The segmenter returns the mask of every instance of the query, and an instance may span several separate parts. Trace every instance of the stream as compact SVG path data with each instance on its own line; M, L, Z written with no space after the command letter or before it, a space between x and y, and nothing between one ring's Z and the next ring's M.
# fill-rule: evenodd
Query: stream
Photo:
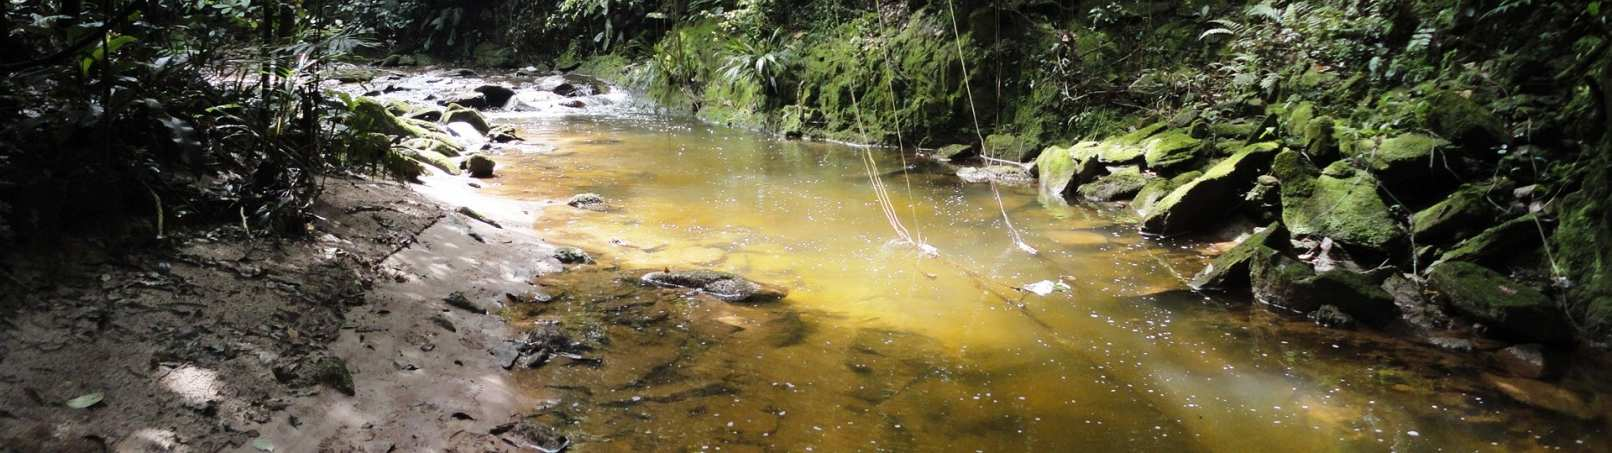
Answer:
M545 401L543 419L571 436L580 450L995 451L1137 450L1222 451L1536 450L1606 445L1605 428L1522 406L1488 390L1470 353L1440 349L1375 331L1327 329L1251 307L1250 301L1188 293L1182 280L1201 268L1217 244L1157 241L1138 235L1124 207L1045 207L1030 187L1000 187L1000 204L988 185L963 183L945 167L893 149L778 139L754 132L713 126L644 106L620 91L587 98L588 107L490 114L494 122L515 125L527 143L502 152L490 194L551 204L538 215L537 228L544 241L588 249L601 263L539 281L565 303L515 316L525 321L555 321L594 341L598 355L584 360L559 360L516 375L525 388ZM628 269L719 269L790 289L787 299L770 304L729 304L667 291L634 290ZM899 240L876 200L864 157L874 160L902 225L936 251L928 253ZM599 193L612 207L602 212L567 207L563 201L577 193ZM1016 246L1003 212L1025 242L1040 253L1033 256ZM1019 289L1039 282L1046 295Z

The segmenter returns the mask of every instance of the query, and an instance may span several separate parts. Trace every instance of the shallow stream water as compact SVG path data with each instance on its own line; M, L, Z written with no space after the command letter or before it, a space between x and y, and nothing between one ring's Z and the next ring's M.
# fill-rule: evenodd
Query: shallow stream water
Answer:
M1160 242L1138 236L1123 208L1042 206L1030 188L1001 188L1001 207L1036 256L1017 248L990 186L964 184L948 173L895 150L784 140L635 109L601 107L572 114L511 114L494 119L518 125L532 147L502 155L494 191L506 197L559 201L541 213L537 226L546 241L588 249L609 268L724 270L791 289L788 299L764 306L672 302L675 315L730 327L717 335L693 320L658 330L632 324L640 339L612 342L603 367L548 366L521 376L526 386L568 412L561 420L584 451L711 449L749 451L1381 451L1582 449L1606 443L1605 428L1523 408L1485 390L1472 357L1370 332L1329 330L1248 307L1247 300L1215 299L1183 291L1182 279L1203 267L1210 244ZM899 240L876 200L864 158L875 160L903 226L939 253L927 254ZM573 209L558 203L581 191L601 194L613 207L606 213ZM621 282L598 276L588 284L572 282L571 293L595 291ZM1057 290L1042 297L1017 288L1044 280Z

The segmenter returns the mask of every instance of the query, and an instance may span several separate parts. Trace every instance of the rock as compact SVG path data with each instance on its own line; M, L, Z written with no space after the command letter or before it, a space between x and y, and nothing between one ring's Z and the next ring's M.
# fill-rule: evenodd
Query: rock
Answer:
M585 102L578 100L570 100L559 103L560 106L570 108L581 108L585 107Z
M491 141L498 143L506 143L524 141L524 139L516 134L516 128L506 125L499 125L491 128L487 136Z
M378 62L378 65L384 67L405 67L418 65L418 62L413 55L393 54L385 58Z
M607 84L595 78L576 74L566 74L544 77L535 83L534 88L539 91L548 91L564 97L581 97L607 93L609 89Z
M485 156L479 154L470 157L467 161L467 168L471 176L478 178L489 178L493 176L496 162Z
M1141 231L1146 234L1163 235L1175 235L1202 230L1216 223L1235 207L1241 197L1252 185L1257 175L1263 173L1270 162L1272 151L1266 148L1250 146L1210 167L1204 174L1177 188L1151 206L1148 215L1142 219Z
M1457 238L1465 237L1498 214L1494 206L1486 200L1489 185L1470 184L1462 187L1444 199L1412 215L1411 236L1420 244L1434 243L1446 244Z
M473 58L475 63L479 66L497 68L506 68L514 66L513 52L509 49L505 47L499 46L491 42L481 42L473 48Z
M1305 317L1320 326L1331 328L1348 329L1353 328L1356 322L1354 318L1337 307L1332 305L1323 305Z
M373 98L361 97L354 101L353 112L346 120L347 126L357 131L378 133L406 138L427 139L451 143L453 138L442 132L434 129L436 124L400 117L391 111L390 107Z
M1260 220L1265 221L1275 220L1280 211L1280 187L1279 180L1269 175L1262 175L1257 178L1254 186L1243 196L1245 211Z
M522 342L516 341L507 341L492 348L489 352L493 355L495 364L505 369L511 369L521 354Z
M570 440L553 427L539 424L531 420L520 420L495 427L488 433L499 438L520 450L529 450L541 452L556 453L566 451L571 444Z
M581 249L576 247L560 247L555 250L553 255L555 259L564 264L588 264L593 262L591 256Z
M1522 284L1476 264L1456 261L1434 265L1428 276L1430 286L1441 294L1453 311L1482 323L1503 336L1522 341L1561 344L1569 343L1572 339L1572 330L1560 308L1538 290Z
M1154 179L1150 181L1133 197L1130 208L1140 217L1146 217L1156 203L1168 195L1175 189L1195 179L1203 174L1200 170L1181 174L1169 179Z
M344 84L368 82L376 78L380 74L376 70L360 66L343 66L331 71L329 75L330 78Z
M442 300L451 307L456 308L477 314L485 314L489 311L469 300L462 292L454 291Z
M1612 156L1602 150L1597 157L1581 165L1588 169L1579 189L1562 198L1557 207L1560 223L1551 237L1550 246L1556 261L1562 270L1560 282L1568 284L1565 290L1567 298L1583 307L1583 319L1587 320L1587 330L1599 333L1595 340L1612 344L1612 299L1612 228L1606 227L1612 224Z
M1326 237L1345 245L1377 252L1386 251L1403 240L1404 232L1394 220L1387 205L1377 193L1377 180L1368 173L1354 170L1347 161L1334 162L1316 177L1314 168L1304 156L1296 152L1286 151L1277 156L1272 166L1272 173L1280 180L1282 213L1283 222L1294 236Z
M1355 150L1355 155L1398 196L1402 198L1438 192L1445 187L1445 182L1451 179L1449 159L1449 142L1439 138L1417 133L1407 133L1383 141L1380 145L1368 146Z
M1036 157L1040 149L1032 139L1008 134L993 134L986 137L984 148L985 155L993 158L1017 162L1026 162Z
M1503 124L1488 109L1467 97L1451 90L1443 90L1429 97L1426 120L1428 128L1435 131L1438 135L1475 149L1483 149L1507 142L1507 134Z
M1209 133L1215 137L1236 140L1253 138L1260 126L1259 122L1251 120L1235 120L1231 121L1217 121L1209 125Z
M1143 151L1144 161L1148 169L1166 175L1173 175L1188 167L1200 157L1200 152L1203 148L1203 141L1193 137L1184 131L1180 130L1169 130L1144 140L1141 145Z
M1027 186L1035 181L1028 170L1022 167L1011 165L993 165L982 167L962 167L955 174L965 182L972 183L979 183L994 182L998 184L1013 186Z
M1035 161L1035 165L1038 175L1038 192L1041 202L1048 204L1059 204L1068 199L1077 187L1094 177L1100 169L1098 165L1091 161L1092 153L1096 146L1095 142L1083 142L1069 147L1049 147L1042 151Z
M1112 165L1138 163L1144 158L1146 151L1141 145L1143 141L1153 136L1165 128L1166 124L1161 122L1149 125L1126 134L1105 140L1099 144L1095 152L1099 162Z
M502 86L489 84L476 88L475 91L483 95L485 99L488 108L502 108L507 105L510 99L514 97L515 93L512 89Z
M459 168L449 157L437 151L421 148L422 144L429 144L433 142L418 142L422 139L414 139L392 149L401 155L419 162L432 166L452 175L459 175Z
M1251 266L1251 278L1256 300L1264 304L1297 313L1306 314L1329 304L1355 318L1378 324L1395 319L1399 314L1391 295L1386 292L1369 275L1338 269L1317 273L1304 263L1280 254L1258 256Z
M448 95L442 100L438 101L438 105L456 105L473 109L482 110L487 109L492 107L483 93L471 91Z
M582 209L592 211L605 211L610 208L604 199L600 195L592 193L583 193L575 195L568 200L566 204L574 208Z
M1138 193L1145 185L1155 178L1144 175L1134 168L1127 168L1099 178L1094 181L1082 185L1076 190L1083 199L1094 202L1102 202L1115 201L1132 197Z
M961 161L978 155L977 151L972 145L966 144L951 144L936 149L932 154L935 158L947 161Z
M642 281L656 286L685 288L697 290L727 302L766 302L779 300L787 297L788 290L778 287L754 282L734 274L714 271L694 270L696 271L668 271L647 273L641 277Z
M1250 283L1250 268L1257 259L1268 259L1278 253L1276 247L1280 247L1287 242L1287 232L1280 223L1273 223L1248 236L1230 249L1213 260L1189 281L1189 287L1195 290L1206 291L1217 291L1248 287Z
M475 110L461 106L455 105L449 105L448 109L442 114L442 122L447 123L461 122L469 124L474 127L477 132L482 135L488 134L492 129L489 123L481 113Z
M322 357L314 362L309 368L309 379L314 382L326 385L346 395L355 396L355 388L352 376L344 360L336 357Z
M1500 350L1492 355L1493 363L1499 368L1514 376L1532 379L1548 378L1557 376L1562 369L1560 356L1554 353L1541 344L1523 344L1511 346Z
M1335 120L1328 116L1312 118L1304 128L1302 138L1305 147L1304 152L1313 162L1331 163L1338 158L1338 145L1334 138Z
M1452 325L1449 317L1439 305L1430 302L1425 295L1421 285L1406 274L1391 274L1383 282L1381 287L1393 297L1394 302L1401 312L1401 318L1410 324L1427 331L1446 329Z
M1497 265L1526 251L1535 250L1543 244L1543 234L1550 231L1548 224L1532 213L1505 222L1485 230L1477 235L1458 243L1443 253L1430 267L1437 266L1441 263L1457 261L1473 262L1488 265Z
M1496 390L1514 400L1530 406L1570 416L1582 420L1592 420L1601 417L1600 410L1585 396L1555 385L1531 379L1503 377L1485 373L1483 377L1484 381Z

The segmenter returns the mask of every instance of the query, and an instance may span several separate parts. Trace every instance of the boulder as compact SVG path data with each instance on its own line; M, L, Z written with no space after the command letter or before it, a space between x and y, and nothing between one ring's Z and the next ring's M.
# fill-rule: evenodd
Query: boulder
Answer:
M607 84L595 78L577 74L564 74L545 77L536 82L534 88L539 91L546 91L567 97L581 97L607 93L610 89Z
M1433 267L1428 276L1429 285L1443 296L1446 303L1454 312L1482 323L1502 336L1522 341L1561 344L1571 342L1572 329L1559 307L1539 291L1477 264L1456 261L1438 264Z
M1158 200L1162 199L1167 196L1175 189L1195 179L1204 173L1200 171L1193 171L1167 179L1162 178L1150 180L1132 199L1131 208L1140 217L1146 217Z
M576 247L559 247L554 251L553 255L555 259L564 264L587 264L593 262L593 258L587 253L581 249Z
M958 169L956 175L965 182L972 183L981 183L994 182L998 184L1014 186L1027 186L1035 182L1029 171L1023 167L1012 165L992 165L983 167L965 167Z
M1474 236L1458 243L1443 253L1439 257L1430 267L1446 262L1461 261L1490 265L1499 265L1527 250L1535 250L1543 244L1543 234L1550 232L1548 225L1541 231L1544 221L1534 214L1528 214L1505 222L1485 230Z
M1255 299L1263 304L1300 314L1308 314L1325 305L1331 305L1357 319L1376 324L1380 324L1398 318L1399 312L1392 295L1383 290L1372 276L1343 269L1336 269L1317 273L1306 264L1283 254L1262 255L1250 265L1251 280Z
M1223 220L1226 213L1234 211L1242 196L1253 184L1256 177L1268 168L1273 152L1267 148L1250 146L1212 166L1201 175L1179 187L1149 207L1148 213L1142 220L1141 231L1146 234L1163 235L1175 235L1202 230Z
M1348 329L1353 328L1356 323L1355 318L1336 306L1330 305L1324 305L1306 315L1306 318L1319 325L1324 327L1340 329Z
M421 142L415 141L410 141L414 144L407 142L392 149L398 154L421 163L435 167L451 175L459 175L459 169L457 165L448 157L439 152L430 149L417 147Z
M1447 186L1446 182L1451 180L1449 153L1453 151L1446 140L1422 134L1407 133L1384 140L1379 144L1365 142L1352 148L1355 157L1359 159L1397 195L1403 198L1437 192Z
M1470 184L1462 187L1442 200L1417 212L1412 216L1411 235L1419 244L1447 244L1458 238L1466 237L1498 214L1496 207L1485 198L1493 184Z
M1255 184L1243 197L1245 211L1253 217L1262 221L1275 220L1280 210L1280 184L1278 179L1268 174L1257 177Z
M1083 142L1067 147L1050 146L1042 151L1035 161L1035 165L1038 175L1038 193L1043 203L1058 204L1069 198L1077 187L1095 177L1102 169L1091 159L1098 143L1092 142Z
M1192 164L1198 159L1204 146L1202 141L1181 130L1170 130L1145 139L1142 143L1144 161L1148 169L1166 175L1178 173Z
M442 114L442 123L464 122L471 125L482 135L488 134L491 130L491 126L484 116L478 111L458 105L450 105L447 110Z
M361 133L370 132L405 138L419 138L451 143L453 140L446 134L436 129L436 125L432 123L401 117L393 113L388 106L373 98L361 97L354 100L351 114L345 120L348 127ZM456 155L459 151L451 151Z
M502 108L508 104L510 100L515 94L514 90L500 85L484 85L475 89L476 92L482 94L486 101L487 108Z
M1270 258L1278 253L1276 247L1283 247L1288 240L1285 228L1279 223L1272 223L1248 236L1230 249L1213 260L1189 281L1189 287L1201 291L1217 291L1244 288L1250 286L1250 269L1255 260Z
M691 271L664 271L650 272L640 277L643 282L657 286L693 289L727 302L766 302L779 300L787 297L788 291L780 287L755 282L734 274L724 272L701 270Z
M467 169L472 177L481 178L489 178L493 176L496 162L485 156L479 154L470 157L467 161Z
M1459 93L1449 90L1442 90L1429 98L1426 119L1427 127L1441 136L1469 148L1483 149L1507 142L1507 134L1504 126L1495 115L1482 105Z
M978 155L974 146L967 144L951 144L936 149L931 155L936 158L947 161L961 161Z
M1335 161L1338 157L1339 152L1337 143L1334 137L1335 120L1328 116L1322 116L1310 120L1303 130L1302 139L1304 143L1304 152L1312 161L1328 163Z
M993 158L1017 162L1026 162L1034 158L1040 150L1033 139L1009 134L993 134L986 137L984 149L985 155Z
M1243 119L1245 120L1222 121L1214 122L1209 125L1209 131L1211 135L1218 138L1236 140L1251 139L1259 129L1260 123L1256 121Z
M1334 162L1318 175L1308 158L1294 151L1286 151L1277 156L1272 165L1272 173L1279 179L1283 222L1294 236L1326 237L1344 245L1382 252L1403 240L1404 232L1394 220L1387 205L1378 194L1376 179L1368 173L1354 170L1347 161Z
M1085 200L1095 202L1104 202L1117 201L1133 197L1147 184L1151 181L1158 178L1142 174L1139 170L1133 167L1126 167L1087 183L1083 184L1077 189L1077 193Z
M1101 163L1115 165L1137 163L1141 162L1147 151L1141 146L1143 141L1153 136L1165 128L1166 124L1161 122L1149 125L1126 134L1102 141L1094 153Z

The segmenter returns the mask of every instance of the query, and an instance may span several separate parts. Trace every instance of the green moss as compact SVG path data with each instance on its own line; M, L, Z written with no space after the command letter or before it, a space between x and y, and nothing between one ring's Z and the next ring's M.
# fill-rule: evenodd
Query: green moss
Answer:
M1328 166L1312 183L1301 176L1312 168L1290 156L1279 156L1279 163L1273 163L1273 171L1282 182L1282 219L1294 235L1328 237L1343 244L1383 251L1402 240L1404 233L1394 220L1386 204L1377 192L1377 181L1370 173L1355 171L1344 160Z
M1034 156L1038 149L1036 144L1031 139L1010 134L993 134L986 137L985 146L986 155L994 158L1019 162L1025 161Z
M1134 196L1146 185L1153 180L1158 178L1145 175L1135 168L1126 168L1081 185L1076 192L1085 200L1096 202L1116 201Z
M1241 197L1253 184L1256 177L1265 171L1271 157L1271 151L1258 148L1250 148L1216 163L1195 179L1175 189L1152 205L1142 223L1143 232L1151 234L1172 235L1194 231L1207 227L1212 220L1221 218L1239 202Z
M1179 130L1170 130L1144 140L1142 146L1145 164L1150 170L1171 172L1191 164L1200 157L1200 152L1203 147L1203 141L1193 137L1185 131Z
M1450 239L1460 236L1460 232L1485 224L1495 215L1494 206L1484 198L1493 186L1499 191L1509 190L1506 185L1497 187L1490 183L1465 185L1441 201L1413 214L1411 236L1421 243L1435 242L1440 243L1448 243Z
M1272 223L1263 229L1248 236L1231 249L1217 257L1207 266L1191 279L1189 286L1196 290L1225 290L1246 287L1250 285L1251 266L1256 260L1268 258L1277 253L1276 247L1282 247L1287 240L1287 232L1280 223Z
M1570 338L1571 333L1560 310L1551 300L1538 290L1505 277L1497 272L1476 264L1463 262L1451 262L1437 265L1430 271L1428 279L1431 286L1442 294L1457 312L1525 341L1563 342Z
M1458 261L1494 264L1501 262L1508 258L1530 250L1536 250L1543 243L1543 234L1538 225L1540 221L1536 215L1528 214L1499 224L1459 243L1444 252L1432 266L1437 266L1441 263Z
M1441 136L1464 144L1481 146L1501 143L1505 141L1506 135L1503 124L1490 111L1471 99L1451 90L1441 90L1429 98L1426 115L1427 126Z
M479 112L471 109L456 105L450 105L448 109L443 113L442 118L443 123L464 122L469 124L482 134L487 134L491 129L490 125L484 116Z
M1073 154L1073 147L1050 147L1041 152L1035 162L1035 167L1038 173L1038 192L1041 203L1051 205L1060 205L1064 203L1068 195L1081 181L1077 180L1076 175L1078 165Z

